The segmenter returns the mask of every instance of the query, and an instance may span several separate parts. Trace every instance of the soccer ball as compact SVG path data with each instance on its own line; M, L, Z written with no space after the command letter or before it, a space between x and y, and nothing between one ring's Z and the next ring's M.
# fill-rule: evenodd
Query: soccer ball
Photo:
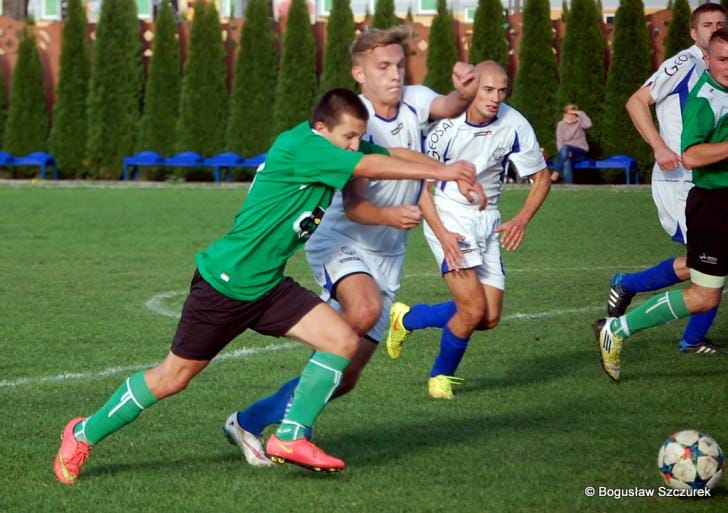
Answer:
M706 434L693 430L686 430L672 434L662 445L659 451L657 464L664 481L669 487L680 489L712 489L720 481L725 465L725 458L721 449L715 440Z

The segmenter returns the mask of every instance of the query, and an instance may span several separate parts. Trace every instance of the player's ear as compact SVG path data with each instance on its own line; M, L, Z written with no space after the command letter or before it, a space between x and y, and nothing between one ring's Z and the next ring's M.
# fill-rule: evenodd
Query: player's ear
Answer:
M365 83L365 78L363 70L361 66L359 65L354 65L351 70L352 77L354 78L357 83L361 84Z
M319 132L323 132L328 129L323 121L317 121L313 124L313 128L317 131Z

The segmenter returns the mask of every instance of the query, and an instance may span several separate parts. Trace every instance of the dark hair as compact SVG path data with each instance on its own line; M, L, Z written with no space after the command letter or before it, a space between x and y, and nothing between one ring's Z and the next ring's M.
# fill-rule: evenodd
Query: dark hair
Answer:
M698 17L703 14L713 12L718 12L723 13L728 19L728 12L721 4L717 3L708 2L698 6L691 14L690 22L691 28L696 28L698 21Z
M708 44L711 44L715 41L721 40L724 43L728 43L728 26L724 26L719 29L712 34Z
M323 122L326 127L331 129L339 123L343 114L347 113L367 123L369 114L365 106L357 94L349 89L341 88L335 88L326 92L321 96L313 110L312 116L310 121L312 125L318 122Z

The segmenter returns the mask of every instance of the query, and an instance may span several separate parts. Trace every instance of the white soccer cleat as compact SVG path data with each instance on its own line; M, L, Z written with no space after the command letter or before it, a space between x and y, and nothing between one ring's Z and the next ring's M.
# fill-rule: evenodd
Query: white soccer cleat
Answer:
M263 447L261 438L257 437L240 426L237 419L237 412L233 412L228 418L223 429L225 435L230 443L238 446L242 452L247 463L252 466L261 467L273 466L273 462L268 458Z

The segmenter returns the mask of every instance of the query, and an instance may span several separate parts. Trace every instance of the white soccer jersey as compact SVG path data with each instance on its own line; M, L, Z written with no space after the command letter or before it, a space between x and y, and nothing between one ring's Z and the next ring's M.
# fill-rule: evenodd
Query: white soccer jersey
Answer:
M369 112L369 119L364 139L385 147L403 147L421 152L424 130L428 123L431 102L439 95L425 86L416 85L403 87L403 96L397 114L391 119L382 118L375 113L373 105L364 96L360 95ZM339 243L351 242L354 246L373 252L386 255L399 255L405 252L407 232L388 226L359 224L347 218L344 210L341 192L337 191L325 214L322 222L306 245L306 251L319 251L330 248L333 239ZM370 180L365 199L376 206L395 206L411 204L417 204L423 184L421 180Z
M655 109L658 122L660 135L672 151L680 155L680 141L683 125L682 118L683 110L691 89L697 82L702 73L706 68L702 52L698 46L694 45L689 48L664 61L658 70L642 85L650 87L650 93L655 102ZM652 174L652 182L667 181L692 181L692 173L681 166L670 172L662 171L656 162Z
M521 178L529 176L545 168L546 164L533 128L523 115L509 105L502 103L494 120L485 125L475 125L468 122L465 113L454 119L445 119L436 124L426 138L426 152L432 157L444 162L455 160L466 160L474 164L478 179L488 197L488 209L497 209L501 186L501 175L505 172L508 161L513 161ZM460 192L455 182L439 182L435 192L435 201L441 198L468 205L468 201Z

